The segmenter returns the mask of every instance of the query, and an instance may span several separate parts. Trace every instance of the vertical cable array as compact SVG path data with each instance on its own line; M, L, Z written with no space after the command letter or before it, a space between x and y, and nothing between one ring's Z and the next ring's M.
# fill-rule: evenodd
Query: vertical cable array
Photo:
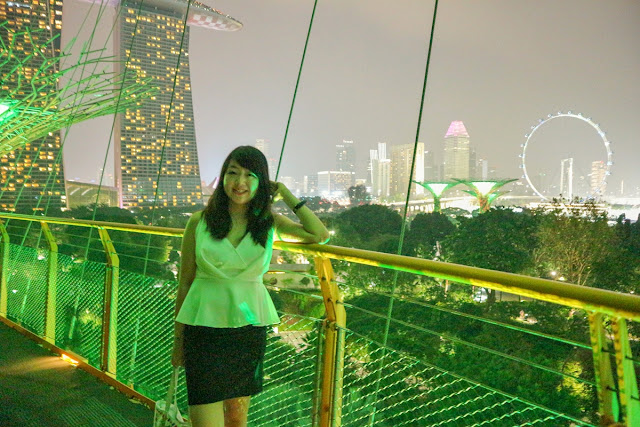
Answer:
M410 197L410 193L415 165L415 159L420 131L424 105L431 56L438 4L438 0L435 1L429 41L420 106L417 123L412 161L403 214L400 237L397 250L398 255L402 254L403 243L407 222L408 206ZM399 271L394 269L393 283L387 313L382 345L383 351L377 373L374 400L377 404L383 365L386 357L386 351L391 320ZM375 403L369 420L369 425L373 426L375 422L376 408Z

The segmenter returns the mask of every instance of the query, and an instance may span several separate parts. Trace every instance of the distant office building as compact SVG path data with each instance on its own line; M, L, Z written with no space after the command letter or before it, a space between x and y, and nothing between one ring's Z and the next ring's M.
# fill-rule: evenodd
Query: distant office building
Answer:
M314 196L318 195L318 177L317 173L312 175L306 175L303 177L302 194L309 196Z
M372 194L375 197L388 197L390 193L391 160L386 157L386 143L378 143L378 149L374 150L370 150L370 160L369 165Z
M605 193L606 187L606 165L604 161L593 161L591 166L590 187L592 195L601 195Z
M286 186L294 195L299 196L300 196L302 191L302 187L301 183L290 176L282 176L277 180Z
M283 176L279 178L279 181L287 187L287 188L292 189L296 184L295 180L293 177L287 176Z
M424 179L427 181L436 181L441 180L439 172L440 168L438 167L434 153L432 150L425 150L424 159Z
M45 80L47 74L52 75L57 69L50 67L43 67L44 76L35 73L48 59L60 56L60 37L62 25L63 0L27 1L12 1L0 0L0 22L7 22L0 29L0 38L6 46L13 46L12 53L22 59L37 54L28 61L26 66L17 71L12 68L17 64L11 61L0 61L0 73L3 91L14 91L21 86L28 88L25 92L29 92L32 79L37 75L40 84ZM11 211L22 208L29 208L44 211L66 207L66 202L60 132L56 131L41 139L29 142L22 148L0 156L0 209ZM58 91L55 81L47 86L39 86L38 90L42 93ZM33 43L48 48L36 53ZM37 108L41 106L35 101L30 107ZM45 43L55 37L52 44ZM46 28L49 31L38 31Z
M462 121L452 121L445 136L444 147L443 179L447 180L454 178L465 179L470 178L470 140L469 135Z
M275 179L275 174L276 176L278 162L271 151L270 141L266 139L256 139L255 147L262 152L265 156L267 160L269 172L269 175L272 180Z
M369 150L369 163L368 168L369 174L369 178L374 196L379 196L379 192L380 184L378 171L379 167L379 159L378 150Z
M117 187L105 186L100 186L97 184L74 181L66 181L66 189L68 204L69 208L73 208L95 204L112 207L117 207L119 202L119 196Z
M140 79L151 79L160 90L153 98L139 102L136 108L117 115L115 133L115 184L120 190L120 205L125 208L135 207L199 205L203 203L195 130L190 78L190 67L188 49L190 32L189 27L184 25L184 12L179 2L127 0L121 2L121 9L117 16L115 41L116 69L121 72L124 65ZM206 16L207 10L202 10L202 15ZM190 20L188 24L199 25ZM181 31L185 29L184 39Z
M391 186L390 190L391 194L405 198L411 181L424 181L424 143L418 142L415 148L415 163L413 162L414 152L414 144L393 145L391 152ZM420 195L424 194L424 187L411 183L411 195ZM413 176L411 176L411 171L413 163Z
M343 140L342 143L336 144L336 171L346 171L356 173L356 158L354 144L352 140ZM353 185L354 181L350 184Z
M488 180L496 178L496 171L495 167L491 165L487 159L479 159L477 163L477 173L474 177L480 178L483 180Z
M339 198L348 197L348 189L354 181L354 173L346 171L322 171L317 173L318 179L318 191L320 196L327 198Z
M389 197L391 194L391 159L380 159L377 172L378 174L378 181L379 185L378 190L378 197Z
M479 177L481 173L481 167L480 167L475 148L470 144L469 151L469 178L473 178L475 179Z

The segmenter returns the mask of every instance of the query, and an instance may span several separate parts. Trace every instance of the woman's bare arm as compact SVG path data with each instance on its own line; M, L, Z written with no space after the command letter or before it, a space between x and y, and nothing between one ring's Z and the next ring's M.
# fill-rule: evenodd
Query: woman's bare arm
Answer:
M179 275L179 282L176 300L175 317L179 313L185 298L195 277L196 270L195 253L195 229L201 217L201 212L196 212L191 217L188 222L184 232L181 246L181 257ZM182 366L182 352L184 324L176 321L174 328L174 346L172 360L174 366Z
M328 231L320 219L304 204L294 212L300 221L300 223L296 223L288 218L278 214L274 215L276 229L279 235L290 237L305 243L318 243L323 244L327 242L330 236ZM300 202L283 183L274 183L275 189L275 197L280 196L287 206L293 210Z

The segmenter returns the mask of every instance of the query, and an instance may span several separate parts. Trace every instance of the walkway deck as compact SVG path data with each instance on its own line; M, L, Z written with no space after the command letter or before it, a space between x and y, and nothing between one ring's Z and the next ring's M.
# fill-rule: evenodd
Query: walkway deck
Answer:
M151 426L153 421L153 412L143 405L130 400L125 396L81 369L74 367L0 321L0 427L44 427L49 426L68 427L118 427Z

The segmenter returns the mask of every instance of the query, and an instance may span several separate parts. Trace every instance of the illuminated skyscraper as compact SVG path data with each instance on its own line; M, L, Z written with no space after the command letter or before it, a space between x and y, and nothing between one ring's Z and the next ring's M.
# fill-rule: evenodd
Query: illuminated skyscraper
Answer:
M116 121L115 168L115 185L120 189L121 207L180 206L202 204L202 195L193 112L188 51L189 28L184 26L184 15L179 11L171 9L171 3L124 1L117 16L115 44L119 67L127 66L128 72L135 72L140 80L151 78L153 85L159 88L157 95L138 104L138 108L128 110L123 114L118 114ZM177 71L178 79L174 79Z
M120 191L121 207L181 206L202 204L202 194L194 122L188 49L189 43L189 27L185 25L185 17L188 25L220 30L231 31L242 28L240 23L201 3L175 0L112 0L110 4L119 5L120 9L116 19L115 49L118 67L127 67L128 72L135 72L140 81L150 79L152 85L158 88L156 96L139 103L137 108L118 115L116 121L115 168L115 182Z
M354 144L352 140L343 140L342 142L336 145L336 171L345 171L352 172L355 177L356 167L356 160ZM354 185L355 181L350 184L350 186Z
M470 139L466 129L462 121L452 121L445 136L444 149L444 163L443 167L444 171L443 176L444 180L449 180L453 178L465 179L470 177Z
M370 164L369 171L370 169L373 197L388 197L390 192L390 181L391 161L386 156L386 143L378 143L378 150L370 150Z
M391 155L391 187L390 191L392 195L398 195L402 197L406 197L407 190L409 187L410 180L424 181L424 143L418 142L416 149L413 176L410 176L414 153L414 144L405 144L392 146ZM424 188L411 183L411 195L424 194Z
M318 192L320 196L328 198L341 198L348 197L348 189L354 181L354 173L346 171L321 171L317 173L318 179Z
M19 56L23 59L33 55L23 68L18 71L12 69L16 64L5 57L0 59L0 75L2 82L1 91L12 91L20 87L30 88L31 81L46 59L60 55L60 34L62 26L62 0L28 0L12 1L0 0L0 22L7 22L0 29L0 37L6 46L13 46L12 53ZM66 206L60 131L57 131L42 139L28 142L23 148L0 156L0 209L11 211L22 208L30 208L45 211ZM39 87L39 91L58 91L55 81L47 86ZM45 46L44 55L34 55L34 45ZM43 67L44 71L53 74L54 69ZM46 81L46 76L39 75L39 82ZM37 103L31 106L38 108ZM53 39L52 43L45 43ZM30 34L25 33L30 30Z
M302 191L303 195L308 196L316 196L318 192L318 177L317 173L312 175L305 175L303 178L303 187Z

